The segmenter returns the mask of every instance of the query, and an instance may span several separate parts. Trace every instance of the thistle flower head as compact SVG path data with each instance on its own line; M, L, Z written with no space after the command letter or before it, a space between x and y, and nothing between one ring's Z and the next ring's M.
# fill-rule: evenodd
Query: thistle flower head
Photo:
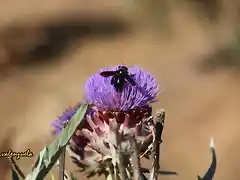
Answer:
M104 77L99 74L103 71L114 71L118 70L118 66L109 68L105 68L94 74L88 79L85 85L86 98L86 102L90 104L94 104L93 108L87 111L83 121L81 123L72 137L68 146L70 155L75 163L89 172L98 172L103 173L111 161L113 161L116 156L116 151L117 145L116 138L116 132L114 127L117 127L118 132L121 139L121 143L122 149L125 153L126 167L129 163L130 156L129 149L131 147L127 138L128 135L134 135L138 141L141 153L145 150L144 146L148 147L149 143L152 138L152 134L148 133L146 136L142 136L144 123L144 119L152 115L152 108L151 103L155 102L156 98L159 93L159 87L154 77L149 73L135 66L127 68L129 73L136 84L131 86L128 82L124 82L123 91L119 93L111 83L112 77ZM79 104L73 108L67 110L51 124L55 127L54 134L58 133L62 130L79 108L81 105ZM114 122L117 126L113 126Z
M124 167L129 165L129 162L131 154L131 146L129 141L128 136L134 134L142 151L147 150L143 147L152 140L152 133L147 136L141 136L143 122L141 121L133 127L129 126L129 122L131 122L130 114L125 114L123 123L120 124L118 123L120 116L116 116L116 118L109 118L109 114L105 111L100 113L99 112L95 112L92 117L88 115L86 121L90 128L82 128L77 130L75 134L72 138L68 147L68 153L72 158L74 163L75 163L85 171L89 173L103 173L109 165L109 162L114 161L114 157L116 157L117 149L118 146L116 138L115 129L114 125L119 124L117 129L121 140L121 146L125 156L124 161Z
M87 102L93 103L101 110L111 109L116 110L125 111L139 107L145 106L150 104L156 101L155 97L156 98L159 93L159 87L156 80L152 75L152 74L141 69L136 66L130 67L128 69L129 73L134 76L132 76L136 84L135 86L130 85L129 83L125 83L123 91L121 94L115 91L114 85L111 85L111 77L102 77L99 72L108 71L115 71L118 69L118 65L114 67L106 68L102 69L98 72L92 75L86 83L85 87L86 95Z
M58 116L56 120L54 120L51 124L54 128L52 132L53 135L61 133L62 129L67 125L69 121L81 106L81 105L79 102L76 106L72 107L70 107L63 112L61 116ZM92 109L88 109L86 114L90 114L94 112L93 111Z

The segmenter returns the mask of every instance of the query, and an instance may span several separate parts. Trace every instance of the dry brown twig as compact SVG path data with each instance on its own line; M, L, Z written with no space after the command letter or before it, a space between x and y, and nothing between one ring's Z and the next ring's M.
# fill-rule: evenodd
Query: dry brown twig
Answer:
M17 165L13 158L14 157L10 157L8 158L13 167L21 178L24 179L25 179L25 175L24 174Z
M159 146L162 141L161 139L162 133L164 126L165 115L165 111L163 109L158 112L157 111L156 117L151 119L149 122L149 128L151 129L153 136L153 143L151 155L152 161L152 168L150 174L149 180L157 180L158 178L158 172L160 168L159 162L160 154L160 146Z
M63 156L62 154L60 158L57 162L56 165L58 169L59 173L59 179L62 180L62 179L65 180L71 179L70 178L65 169L65 155L66 157L65 153L66 155L66 149L63 153L65 154Z

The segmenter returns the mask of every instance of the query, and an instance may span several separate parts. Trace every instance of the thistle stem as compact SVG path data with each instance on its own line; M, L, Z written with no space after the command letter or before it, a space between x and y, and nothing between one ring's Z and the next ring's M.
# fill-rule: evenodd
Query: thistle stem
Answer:
M132 160L133 172L134 180L140 180L142 179L140 173L140 164L139 155L140 157L139 153L135 137L133 136L131 136L130 139L130 143L132 147L133 151L132 156Z
M65 178L65 154L66 150L63 150L63 151L59 159L59 180L64 180Z
M116 121L116 119L113 119L111 124L114 130L116 139L117 150L118 160L118 167L120 172L121 178L121 180L125 180L129 179L127 178L127 174L125 170L123 157L121 143L121 139L119 134L119 130L118 132L119 128L118 125Z

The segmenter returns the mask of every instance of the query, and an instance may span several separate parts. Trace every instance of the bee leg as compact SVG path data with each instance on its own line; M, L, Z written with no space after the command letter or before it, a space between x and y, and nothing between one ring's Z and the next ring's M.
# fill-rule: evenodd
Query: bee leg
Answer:
M119 87L115 87L116 92L119 92L120 91Z
M114 85L115 81L116 83L116 78L114 77L112 77L111 81L111 85Z

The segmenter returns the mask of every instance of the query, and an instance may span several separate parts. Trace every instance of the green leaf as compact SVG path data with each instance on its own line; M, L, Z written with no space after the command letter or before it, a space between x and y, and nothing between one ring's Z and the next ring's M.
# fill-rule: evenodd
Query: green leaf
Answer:
M40 180L44 179L44 178L54 165L59 158L75 131L77 127L81 122L89 106L90 105L86 104L82 106L81 106L75 114L71 119L67 125L60 134L59 134L54 142L48 146L45 147L39 154L36 162L31 172L26 176L25 180Z
M12 180L20 180L17 173L14 169L13 167L12 169Z

